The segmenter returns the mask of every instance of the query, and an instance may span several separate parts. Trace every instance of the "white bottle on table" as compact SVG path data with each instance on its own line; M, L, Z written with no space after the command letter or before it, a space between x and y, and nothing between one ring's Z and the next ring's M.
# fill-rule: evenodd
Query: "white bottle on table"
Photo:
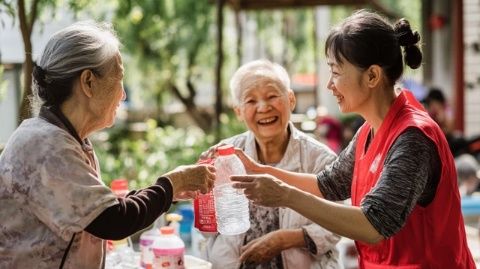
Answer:
M160 227L162 227L164 222L163 218L161 215L154 223L153 228L142 233L139 239L140 259L140 264L141 268L152 269L154 256L152 247L154 242L157 237L161 236Z
M160 228L161 235L155 239L152 248L154 256L153 261L153 269L185 269L185 247L184 243L179 236L174 233L174 229L170 226Z

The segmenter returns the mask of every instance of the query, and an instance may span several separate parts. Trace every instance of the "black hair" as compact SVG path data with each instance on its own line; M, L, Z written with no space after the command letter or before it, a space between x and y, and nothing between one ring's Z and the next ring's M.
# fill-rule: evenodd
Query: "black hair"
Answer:
M427 95L424 100L424 101L426 104L430 104L431 101L436 101L441 103L442 104L446 104L446 99L443 93L439 88L433 87L431 87Z
M326 42L325 51L326 55L333 57L338 63L343 64L343 59L362 69L366 69L372 65L376 64L382 67L389 81L390 85L394 85L403 73L403 62L413 69L418 68L421 64L422 58L422 54L417 44L420 40L420 35L415 31L413 32L408 21L402 17L393 27L384 18L377 14L363 10L359 10L349 17L340 25L332 30L329 35ZM403 54L401 49L403 46Z

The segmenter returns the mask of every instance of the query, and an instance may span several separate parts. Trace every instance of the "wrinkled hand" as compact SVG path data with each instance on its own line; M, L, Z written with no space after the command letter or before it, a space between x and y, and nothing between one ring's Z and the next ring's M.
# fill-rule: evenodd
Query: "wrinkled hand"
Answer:
M202 160L211 159L215 159L217 156L217 148L223 146L227 144L223 142L221 142L211 147L207 150L201 153L199 159Z
M235 182L232 186L238 189L244 189L244 193L248 199L252 201L256 205L271 207L281 207L286 205L290 191L292 187L280 180L268 174L261 174L259 175L247 175L231 176L231 180Z
M194 198L197 194L197 190L204 194L210 192L214 185L215 175L215 167L211 165L205 164L201 164L199 165L186 165L180 166L164 175L165 177L169 178L172 183L173 187L174 199L179 199Z
M244 153L241 149L237 148L235 148L235 153L239 158L242 162L248 174L254 174L263 173L263 169L266 166L258 163L253 159L249 156Z
M271 232L267 234L253 240L241 248L241 255L239 259L242 262L259 264L267 262L271 260L276 256L279 255L284 248L280 237L277 232Z

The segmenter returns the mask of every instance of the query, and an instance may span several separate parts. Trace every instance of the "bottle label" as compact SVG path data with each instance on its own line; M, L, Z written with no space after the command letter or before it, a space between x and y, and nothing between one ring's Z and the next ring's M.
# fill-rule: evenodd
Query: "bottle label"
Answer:
M152 239L140 239L139 242L141 246L151 246L149 245L153 244L154 240Z
M142 268L147 268L152 265L154 257L153 250L152 252L151 245L153 244L154 240L150 239L140 239L140 243L141 263Z
M206 232L217 232L217 227L215 210L214 197L212 192L205 194L201 194L194 200L195 226L199 231Z
M202 232L208 232L217 233L217 227L215 209L214 199L213 192L210 192L206 194L201 194L193 201L194 207L194 227ZM211 159L204 159L197 162L199 164L213 164L215 160Z
M184 248L181 248L177 249L153 249L154 257L153 264L153 268L157 268L161 269L165 268L172 269L185 269L184 258Z

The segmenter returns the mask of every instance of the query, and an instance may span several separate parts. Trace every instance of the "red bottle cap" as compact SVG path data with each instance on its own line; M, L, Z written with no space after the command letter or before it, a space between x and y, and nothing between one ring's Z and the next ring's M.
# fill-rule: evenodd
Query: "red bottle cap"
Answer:
M165 227L161 227L160 230L161 234L174 234L174 228L170 226L163 226Z
M128 191L128 181L125 179L116 179L112 181L110 185L111 189L113 192L118 191Z
M218 147L217 150L218 154L222 156L234 154L235 152L234 146L232 145L227 145L229 144Z

